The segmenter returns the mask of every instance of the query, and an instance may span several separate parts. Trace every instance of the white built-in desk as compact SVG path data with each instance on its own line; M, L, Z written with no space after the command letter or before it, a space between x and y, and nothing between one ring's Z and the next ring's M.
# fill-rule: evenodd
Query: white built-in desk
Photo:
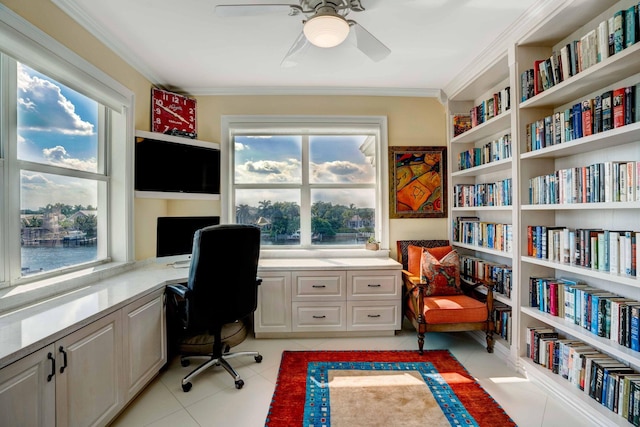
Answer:
M167 361L164 289L167 284L187 281L188 268L173 268L165 264L148 261L139 263L122 272L84 285L62 295L10 311L0 312L0 412L6 425L106 425L151 381ZM311 259L260 258L259 274L263 281L259 289L259 301L254 320L255 337L338 335L388 335L401 328L401 265L387 258L331 258ZM69 408L84 408L80 412Z

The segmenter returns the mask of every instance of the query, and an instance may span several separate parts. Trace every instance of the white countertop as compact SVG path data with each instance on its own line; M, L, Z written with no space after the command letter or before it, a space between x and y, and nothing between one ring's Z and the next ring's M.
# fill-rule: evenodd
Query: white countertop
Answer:
M5 366L100 318L121 308L135 300L169 284L186 281L189 272L188 268L174 268L163 263L142 262L130 270L79 288L65 294L39 302L35 304L0 315L0 368ZM401 265L392 259L384 258L309 258L303 259L265 258L260 260L259 271L278 270L327 269L400 269Z

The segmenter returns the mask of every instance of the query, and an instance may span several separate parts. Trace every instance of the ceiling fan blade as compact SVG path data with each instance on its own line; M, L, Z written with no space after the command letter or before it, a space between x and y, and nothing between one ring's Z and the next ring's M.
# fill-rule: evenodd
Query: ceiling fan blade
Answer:
M391 52L391 50L375 37L355 21L348 21L353 27L355 32L357 48L374 61L377 62L387 57Z
M307 39L303 32L301 32L283 59L280 65L284 68L288 68L293 67L299 64L301 58L303 58L306 53L311 45L311 44Z
M215 15L223 17L248 16L252 16L272 14L298 14L301 9L299 5L283 4L242 4L238 5L219 5L215 6Z

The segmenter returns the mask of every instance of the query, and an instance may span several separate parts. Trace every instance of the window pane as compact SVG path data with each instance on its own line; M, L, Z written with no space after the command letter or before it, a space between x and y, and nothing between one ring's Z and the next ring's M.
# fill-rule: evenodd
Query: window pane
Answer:
M312 204L311 211L312 243L318 245L353 245L361 243L374 234L375 226L375 189L351 189L333 189L311 190L311 197Z
M337 135L339 136L311 136L309 141L310 147L310 183L375 183L375 176L373 166L361 150L361 146L367 138L366 136Z
M234 141L235 145L234 158L234 179L236 184L256 183L267 184L301 183L301 136L272 136L235 136Z
M18 86L17 90L18 106L17 114L18 128L18 136L17 155L19 159L73 169L92 172L97 172L98 144L97 130L98 110L98 103L22 64L18 64Z
M300 241L300 191L296 189L280 190L243 189L235 191L236 201L236 222L242 224L258 224L262 231L262 245L298 245Z
M21 174L21 260L22 276L47 271L97 260L97 220L98 182L85 179L60 176L51 174L31 172L23 170Z

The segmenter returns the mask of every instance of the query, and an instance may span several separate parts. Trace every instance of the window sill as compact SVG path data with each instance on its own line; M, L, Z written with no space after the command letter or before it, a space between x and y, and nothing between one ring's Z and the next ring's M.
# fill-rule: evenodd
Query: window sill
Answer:
M388 258L390 253L389 249L381 249L377 251L363 249L337 249L269 249L261 250L260 257L265 259L276 258L334 258L338 257L343 258Z
M67 293L117 274L120 274L135 267L135 262L111 262L57 276L16 285L6 288L0 290L0 315L5 312L13 311L22 307L32 305L57 296L61 294Z

